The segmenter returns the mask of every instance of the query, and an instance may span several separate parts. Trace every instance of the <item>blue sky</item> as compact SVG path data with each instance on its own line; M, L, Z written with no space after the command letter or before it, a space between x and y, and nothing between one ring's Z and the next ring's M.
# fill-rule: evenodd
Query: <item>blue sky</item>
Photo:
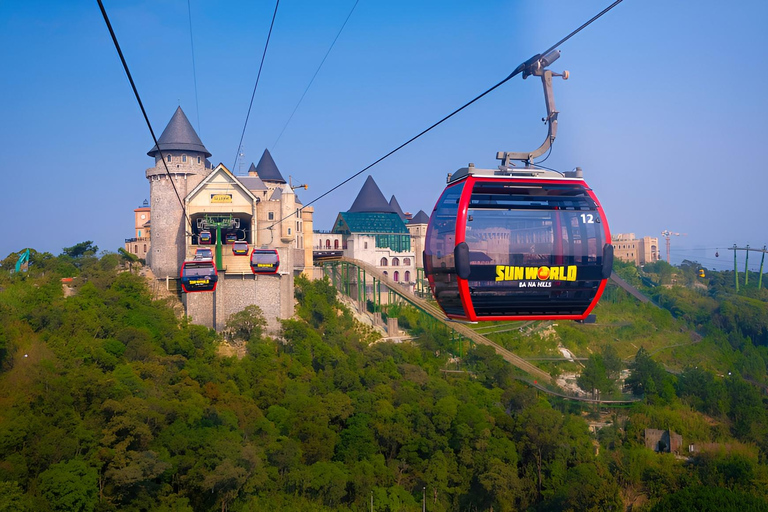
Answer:
M563 54L552 70L570 70L571 79L555 81L555 97L560 116L558 138L546 165L567 171L579 165L604 206L612 231L657 236L665 229L687 234L672 241L673 260L698 259L708 267L733 264L727 246L768 244L764 204L766 184L763 150L768 114L768 68L766 62L768 2L628 0L561 47ZM244 142L247 166L269 147L282 174L310 187L299 194L305 204L508 75L520 62L542 51L608 5L608 1L581 0L507 1L361 0L320 73L278 144L274 142L355 1L282 0ZM62 247L91 239L102 249L116 250L133 231L132 210L150 195L144 172L153 160L145 155L153 144L94 0L86 2L0 2L0 132L4 161L4 218L13 220L0 241L0 257L29 246L58 254ZM196 106L186 0L104 1L158 137L178 105L183 108L216 162L232 166L275 3L190 1L197 74L199 113ZM498 150L521 151L537 148L545 136L541 83L518 77L370 171L387 198L395 194L405 211L430 213L449 173L470 163L493 168ZM366 174L315 204L316 229L329 229L338 211L350 207Z

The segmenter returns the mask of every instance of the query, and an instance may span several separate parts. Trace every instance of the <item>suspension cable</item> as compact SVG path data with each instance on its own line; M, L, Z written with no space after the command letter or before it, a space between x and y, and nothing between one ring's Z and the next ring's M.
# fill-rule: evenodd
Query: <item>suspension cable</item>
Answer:
M244 125L232 168L232 172L234 173L241 150L242 144L255 96L256 91L262 71L263 66L275 20L279 4L279 0L277 0L274 11L267 38L257 76Z
M166 160L155 134L132 76L108 16L101 0L97 0L99 6L108 29L123 66L123 67L150 132L152 138L157 148L169 179L178 200L181 206L183 215L192 230L191 221L187 215L186 209L167 165Z
M266 229L270 229L297 214L358 176L408 145L493 91L527 69L528 66L536 62L542 55L546 55L601 17L624 0L617 0L609 6L563 38L544 52L538 54L517 66L511 74L485 91L452 112L406 141L365 167L350 176L300 208L273 223Z
M356 0L353 6L331 44L326 53L304 91L278 136L272 146L272 151L276 147L282 136L295 114L322 67L346 25L360 0Z
M193 77L195 93L195 101L196 107L197 121L198 135L202 138L202 134L200 124L199 106L198 97L198 91L196 75L196 67L194 46L193 31L192 26L191 7L190 0L187 0L188 6L189 27L190 33L191 52L192 56Z

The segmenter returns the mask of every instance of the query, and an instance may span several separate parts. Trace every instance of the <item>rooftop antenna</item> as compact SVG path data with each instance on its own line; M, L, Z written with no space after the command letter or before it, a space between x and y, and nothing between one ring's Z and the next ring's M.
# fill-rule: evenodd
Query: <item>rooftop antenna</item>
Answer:
M244 175L243 168L245 160L245 146L241 144L240 149L238 155L239 160L238 167L238 173L239 177Z

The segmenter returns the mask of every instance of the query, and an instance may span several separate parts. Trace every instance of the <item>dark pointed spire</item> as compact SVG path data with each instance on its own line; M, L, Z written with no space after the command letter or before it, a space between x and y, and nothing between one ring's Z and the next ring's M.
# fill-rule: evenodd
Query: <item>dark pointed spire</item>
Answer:
M387 201L371 176L369 175L353 204L348 211L353 212L380 213L394 213L394 211Z
M206 158L212 155L204 146L182 109L178 107L159 139L158 142L161 151L177 150L203 153ZM160 153L156 144L147 154L153 157Z
M389 204L393 211L398 214L399 217L404 221L407 219L395 196L393 194L390 200Z
M251 176L255 176L259 173L258 172L254 163L251 163L251 164L248 170L248 175Z
M422 210L421 210L407 223L410 224L428 224L429 222L429 216Z
M264 152L255 169L259 177L264 181L268 181L282 183L286 183L286 182L278 169L268 149L265 149Z

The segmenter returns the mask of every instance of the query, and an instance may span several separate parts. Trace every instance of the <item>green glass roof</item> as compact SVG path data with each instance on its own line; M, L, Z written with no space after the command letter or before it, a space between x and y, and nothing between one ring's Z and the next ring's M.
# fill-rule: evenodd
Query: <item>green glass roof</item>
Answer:
M335 233L369 233L373 234L384 233L396 233L409 234L407 227L396 213L349 212L340 212L332 231Z

